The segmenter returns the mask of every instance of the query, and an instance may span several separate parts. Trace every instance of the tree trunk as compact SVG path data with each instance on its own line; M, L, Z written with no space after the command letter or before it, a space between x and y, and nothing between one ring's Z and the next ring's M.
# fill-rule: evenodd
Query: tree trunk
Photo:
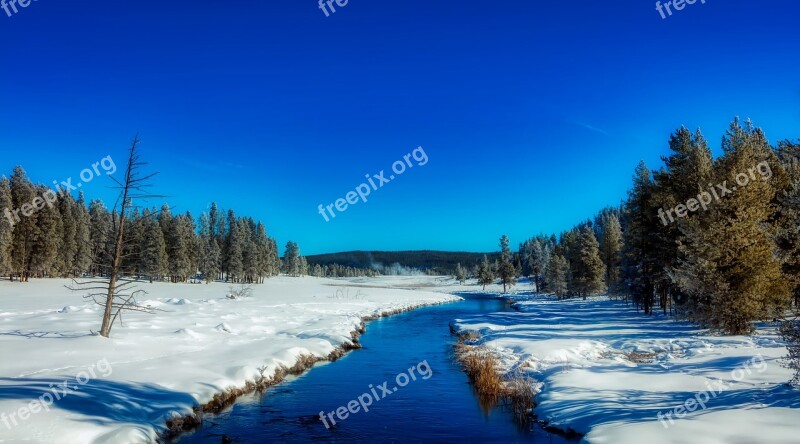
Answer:
M130 149L128 162L126 169L124 182L122 185L122 194L120 202L119 219L115 240L115 244L112 259L112 264L109 276L109 283L101 331L101 336L108 338L110 333L113 322L112 317L113 304L121 261L125 230L126 213L130 204L129 193L134 180L133 173L136 161L136 154L135 150L138 140L135 138Z

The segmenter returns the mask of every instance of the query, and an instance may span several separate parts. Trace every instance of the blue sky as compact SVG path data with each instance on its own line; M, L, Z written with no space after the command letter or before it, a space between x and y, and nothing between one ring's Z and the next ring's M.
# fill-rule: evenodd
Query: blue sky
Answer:
M800 5L795 0L706 0L662 19L651 1L406 1L385 2L353 0L328 18L313 0L225 1L36 1L9 17L0 9L0 172L8 175L15 164L22 164L33 180L46 183L71 177L109 153L121 164L128 141L139 132L143 156L159 174L153 190L166 194L177 212L201 213L212 202L262 220L281 245L294 239L305 254L361 249L425 249L494 251L500 234L509 234L513 245L538 232L561 231L623 198L638 160L657 167L670 132L681 125L701 127L718 153L721 134L734 116L751 117L773 141L800 136L800 34L796 28ZM430 162L413 168L326 224L316 206L329 205L363 182L365 174L376 174L421 145ZM109 197L108 181L95 181L83 187L89 197Z

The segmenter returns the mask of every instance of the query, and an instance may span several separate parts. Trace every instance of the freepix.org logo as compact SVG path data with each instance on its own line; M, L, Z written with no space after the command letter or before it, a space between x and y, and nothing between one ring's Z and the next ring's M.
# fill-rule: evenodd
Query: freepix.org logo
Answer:
M54 189L45 191L41 196L37 196L30 202L24 203L18 208L13 209L5 208L2 211L12 227L21 221L21 217L29 217L38 211L44 208L46 204L51 210L56 203L59 195L63 196L77 190L83 186L83 183L88 183L101 175L100 166L106 175L112 175L116 172L117 168L111 156L109 155L92 164L92 168L85 168L80 172L79 177L81 181L73 185L71 176L65 181L53 181Z
M332 203L326 206L319 204L318 209L319 214L324 218L325 222L329 222L331 218L337 217L334 209L339 212L343 212L347 209L349 205L355 205L360 201L366 203L368 196L393 180L398 176L403 174L407 169L413 168L414 164L411 160L413 158L417 166L425 166L428 162L428 157L421 145L410 153L403 156L402 160L397 160L392 164L391 171L388 176L384 169L375 175L365 174L368 183L363 183L357 186L354 191L349 191L344 198L339 198Z
M27 8L32 2L39 1L37 0L0 0L0 6L6 13L8 17L11 17L19 12L19 8Z
M656 9L664 20L665 18L673 16L673 9L676 11L680 11L684 9L688 5L694 5L698 0L669 0L662 4L661 0L656 2ZM705 4L707 0L699 0L702 5Z

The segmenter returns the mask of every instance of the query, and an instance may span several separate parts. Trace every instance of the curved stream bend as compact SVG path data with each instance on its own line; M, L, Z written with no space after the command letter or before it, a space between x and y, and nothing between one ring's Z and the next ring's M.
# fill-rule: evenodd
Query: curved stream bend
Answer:
M487 414L482 409L465 375L452 358L454 337L449 332L450 320L468 315L510 310L504 301L490 296L465 295L466 301L425 308L369 322L366 333L359 339L364 348L350 353L334 363L321 363L304 375L270 388L261 395L249 395L240 399L230 411L205 421L202 429L179 439L183 443L219 443L224 436L231 442L304 442L313 441L340 442L416 441L433 442L516 442L538 440L549 443L569 442L534 425L522 429L515 423L510 412L497 408ZM320 412L326 413L328 426L334 419L337 425L328 429L319 418ZM351 402L355 413L345 412Z

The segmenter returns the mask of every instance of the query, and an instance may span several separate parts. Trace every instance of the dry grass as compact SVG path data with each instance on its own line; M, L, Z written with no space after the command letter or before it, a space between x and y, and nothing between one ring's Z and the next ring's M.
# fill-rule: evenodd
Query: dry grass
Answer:
M628 352L624 354L628 360L637 364L652 363L658 354L649 352Z
M535 381L523 371L518 368L510 377L506 384L506 395L512 407L516 420L520 423L527 423L530 419L530 414L534 406L534 397L536 393L534 389Z
M614 350L602 352L601 357L605 359L612 359L621 355L622 357L631 362L638 364L652 364L659 355L659 353L647 352L639 352L633 351L627 352Z
M476 332L472 331L467 332L458 334L458 338L459 342L464 343L474 342L480 339L480 334Z
M486 350L480 347L463 344L457 345L457 352L459 360L468 376L473 383L477 391L483 394L500 396L503 392L503 382L498 369L498 361L496 357Z
M497 358L481 347L465 344L461 339L455 348L456 358L469 378L475 391L482 409L487 414L497 405L501 398L503 393L503 382L498 369L498 363Z
M455 354L456 358L469 378L478 397L479 402L483 410L488 413L492 409L501 403L508 406L513 410L515 418L520 424L527 424L531 419L530 413L534 405L535 381L522 370L518 368L511 374L504 375L501 369L499 360L496 355L484 347L465 343L465 341L473 341L477 338L475 333L465 333L459 335L459 341L455 346Z

